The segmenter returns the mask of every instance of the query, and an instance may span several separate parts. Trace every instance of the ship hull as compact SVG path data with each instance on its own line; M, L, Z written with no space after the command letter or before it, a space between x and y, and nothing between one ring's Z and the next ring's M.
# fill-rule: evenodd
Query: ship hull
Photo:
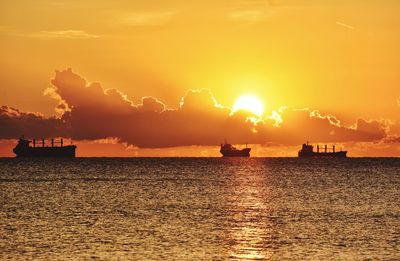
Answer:
M31 147L20 149L15 148L14 150L13 150L17 157L45 157L66 158L71 158L75 157L75 154L76 146L72 145L68 146L58 147Z
M298 153L298 157L305 158L346 158L347 156L347 151L333 152L304 152L301 151Z
M224 158L225 157L250 157L250 154L251 148L244 148L246 149L238 150L220 150L220 151Z

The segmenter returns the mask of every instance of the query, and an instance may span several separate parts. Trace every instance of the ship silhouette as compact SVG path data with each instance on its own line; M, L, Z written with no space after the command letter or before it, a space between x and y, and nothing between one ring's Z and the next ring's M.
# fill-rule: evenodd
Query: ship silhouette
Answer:
M17 157L59 157L66 158L64 157L70 158L75 157L76 146L74 145L63 146L63 138L58 142L51 138L51 146L46 146L44 138L39 143L34 139L31 141L26 139L22 136L19 140L17 145L13 150ZM34 143L31 147L30 143ZM56 145L59 144L59 146Z
M298 153L298 157L304 157L302 158L311 157L338 157L343 158L347 157L347 151L335 151L335 145L333 145L331 151L325 144L323 152L319 150L322 148L318 145L317 146L317 150L315 153L313 150L313 146L308 144L308 141L307 144L303 144L301 149Z
M250 157L250 154L251 148L238 149L233 146L225 141L225 143L223 144L221 144L220 152L223 156L224 157Z

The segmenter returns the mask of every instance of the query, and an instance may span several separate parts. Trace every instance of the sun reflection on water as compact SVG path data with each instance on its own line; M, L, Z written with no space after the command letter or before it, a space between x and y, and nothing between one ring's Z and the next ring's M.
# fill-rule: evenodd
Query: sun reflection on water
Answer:
M263 181L261 176L249 169L241 169L233 174L235 179L231 201L232 222L231 241L229 256L234 259L241 260L263 260L270 259L272 254L270 249L267 246L267 239L271 229L271 225L265 220L267 208L265 203L266 193L263 189Z

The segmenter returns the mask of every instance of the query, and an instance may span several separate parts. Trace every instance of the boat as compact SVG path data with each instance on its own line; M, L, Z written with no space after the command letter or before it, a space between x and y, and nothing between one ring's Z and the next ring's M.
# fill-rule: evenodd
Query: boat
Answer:
M226 142L223 144L221 144L221 146L220 151L224 158L225 157L250 157L250 154L251 148L238 149L231 145Z
M51 138L51 146L46 146L44 138L38 143L34 138L33 141L21 137L18 142L17 146L13 150L17 157L48 157L67 158L71 158L75 157L76 146L72 145L64 146L62 139L58 142ZM59 144L59 146L56 145ZM32 142L32 147L31 145Z
M306 158L311 157L327 157L342 158L346 158L347 156L347 151L341 151L343 150L337 151L335 149L335 145L332 146L332 149L328 149L327 145L325 145L323 151L319 151L322 149L321 148L318 144L317 146L317 150L315 153L313 150L313 146L308 144L308 141L307 144L303 144L301 149L298 153L298 157Z

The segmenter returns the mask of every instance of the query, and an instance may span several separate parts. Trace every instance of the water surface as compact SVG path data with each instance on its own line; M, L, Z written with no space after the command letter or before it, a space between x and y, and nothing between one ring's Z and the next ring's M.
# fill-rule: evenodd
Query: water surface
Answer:
M291 260L400 259L400 159L381 158L339 159L255 158L233 159L217 158L77 158L73 159L0 159L0 259L85 259L188 260L199 259L226 260Z

